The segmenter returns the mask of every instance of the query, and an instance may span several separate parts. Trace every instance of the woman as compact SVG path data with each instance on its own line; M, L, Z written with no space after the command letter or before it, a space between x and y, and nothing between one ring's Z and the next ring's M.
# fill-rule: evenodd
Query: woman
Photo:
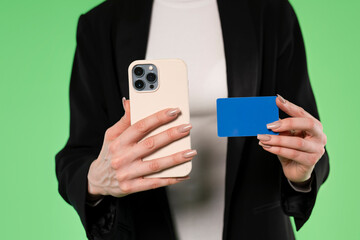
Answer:
M207 239L239 239L294 239L289 217L293 215L298 230L310 216L320 185L326 180L329 170L328 157L324 149L326 137L322 130L307 73L304 47L297 19L289 3L284 0L268 0L214 1L210 0L186 1L143 0L129 1L111 0L102 4L79 18L77 45L70 88L71 123L69 141L56 157L57 176L59 181L59 191L63 198L77 210L89 239ZM130 127L130 102L123 99L128 97L127 68L132 61L137 59L171 57L183 58L187 63L189 70L191 117L192 125L171 129L171 134L164 132L151 139L140 141L148 132L176 118L182 109L164 109ZM278 96L277 104L281 110L290 116L282 115L282 120L268 125L274 132L280 132L279 136L260 135L256 138L229 138L227 142L214 137L214 99L218 97L269 96L278 93L291 101ZM164 145L189 134L191 128L194 151L190 149L152 162L142 162L141 158ZM143 179L145 175L192 159L197 153L191 178ZM166 190L163 186L173 185Z

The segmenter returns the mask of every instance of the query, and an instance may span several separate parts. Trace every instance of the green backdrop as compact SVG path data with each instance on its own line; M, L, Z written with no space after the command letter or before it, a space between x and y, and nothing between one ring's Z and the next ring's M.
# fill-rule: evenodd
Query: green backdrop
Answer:
M0 104L1 108L0 129L0 154L1 158L0 177L0 234L2 239L86 239L85 234L78 217L73 208L66 204L58 194L55 173L54 155L64 144L68 136L69 115L68 96L69 81L75 45L75 34L77 21L80 14L85 12L100 2L99 0L57 1L34 0L30 1L0 1ZM359 175L360 161L355 152L359 147L360 129L359 125L360 111L359 102L360 56L360 3L356 0L339 1L329 0L293 0L292 3L299 17L306 45L310 75L325 131L328 137L328 147L331 167L329 179L321 189L314 211L310 219L297 235L297 239L360 239L359 221L360 207L360 186Z

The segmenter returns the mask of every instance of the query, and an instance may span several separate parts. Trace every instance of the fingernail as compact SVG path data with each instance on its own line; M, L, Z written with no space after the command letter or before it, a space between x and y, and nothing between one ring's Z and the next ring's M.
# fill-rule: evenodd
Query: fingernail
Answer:
M277 94L277 96L278 96L281 103L284 104L286 103L286 101L281 95Z
M122 103L124 111L125 111L125 104L126 98L124 96L122 99Z
M183 154L184 159L185 158L190 158L196 155L197 155L197 151L195 150L191 150L186 152Z
M271 146L269 145L264 144L260 142L259 141L259 145L263 147L264 148L271 148Z
M180 109L178 108L173 108L167 111L167 115L171 117L178 115L180 113Z
M257 137L258 140L263 141L267 141L271 140L271 137L269 135L263 134L258 134Z
M190 178L188 175L187 177L177 178L175 179L178 181L184 181L190 179Z
M279 121L275 121L275 122L267 124L267 128L269 129L273 129L278 128L281 126L281 122Z
M178 131L181 133L185 133L189 131L190 131L191 127L192 128L191 124L187 124L180 126L178 129Z

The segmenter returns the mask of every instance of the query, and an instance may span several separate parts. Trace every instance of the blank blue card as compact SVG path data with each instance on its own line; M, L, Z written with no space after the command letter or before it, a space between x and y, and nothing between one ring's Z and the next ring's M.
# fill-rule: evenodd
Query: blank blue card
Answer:
M270 96L268 97L252 97L230 98L221 98L217 99L217 117L218 137L224 137L257 136L257 134L268 134L277 135L279 134L267 129L266 124L279 120L279 110L276 104L276 96Z

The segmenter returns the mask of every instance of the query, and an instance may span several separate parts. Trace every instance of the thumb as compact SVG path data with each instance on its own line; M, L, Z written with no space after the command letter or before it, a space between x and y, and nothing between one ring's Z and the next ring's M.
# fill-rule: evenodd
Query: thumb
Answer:
M131 125L130 118L130 100L126 100L125 96L122 100L122 102L125 112L121 119L112 126L107 130L106 135L107 140L113 140L119 136L123 132Z

